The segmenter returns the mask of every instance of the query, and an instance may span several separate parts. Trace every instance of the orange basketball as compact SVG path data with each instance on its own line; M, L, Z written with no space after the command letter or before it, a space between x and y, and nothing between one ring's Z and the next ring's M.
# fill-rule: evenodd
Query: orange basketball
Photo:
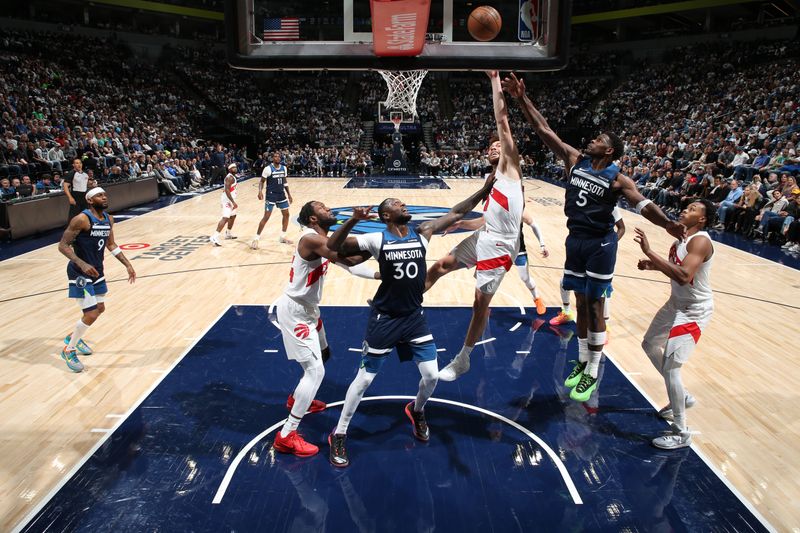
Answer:
M495 38L500 32L502 25L502 20L498 11L494 8L490 6L479 6L470 13L467 24L469 32L473 38L479 41L489 41Z

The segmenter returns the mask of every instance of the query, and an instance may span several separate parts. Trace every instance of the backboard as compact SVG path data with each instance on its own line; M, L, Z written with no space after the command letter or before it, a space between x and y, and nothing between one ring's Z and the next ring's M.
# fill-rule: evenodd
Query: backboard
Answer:
M418 69L452 71L496 69L522 71L556 70L566 66L569 36L571 0L403 0L407 3L430 4L424 47L419 55L408 57L377 57L373 45L372 17L370 0L226 0L225 17L228 62L234 67L257 70L413 70ZM479 42L472 37L467 28L467 21L472 11L481 4L495 7L502 17L502 28L496 38L488 42ZM386 0L372 0L377 5L390 5Z

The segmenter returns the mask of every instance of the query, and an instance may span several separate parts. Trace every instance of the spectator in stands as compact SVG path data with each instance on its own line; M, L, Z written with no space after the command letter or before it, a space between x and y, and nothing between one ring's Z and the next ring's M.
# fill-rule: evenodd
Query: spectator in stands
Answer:
M772 191L772 200L765 205L761 212L755 219L759 224L755 230L756 236L765 241L768 236L768 225L771 218L776 217L786 216L786 214L785 209L788 204L788 200L783 195L781 191L777 189Z
M730 184L730 189L725 199L717 205L718 223L713 229L721 230L724 228L728 212L734 209L739 200L743 196L744 191L737 180L732 180Z
M23 198L29 197L33 196L35 192L35 188L31 181L30 176L26 175L22 179L20 185L16 189L18 197Z
M2 178L0 181L0 200L6 201L12 199L16 197L16 189L11 186L11 181L7 178Z

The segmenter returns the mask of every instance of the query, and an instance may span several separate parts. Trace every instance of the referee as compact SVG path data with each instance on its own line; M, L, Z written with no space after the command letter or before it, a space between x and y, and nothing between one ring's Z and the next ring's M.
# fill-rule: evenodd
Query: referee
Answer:
M70 205L68 221L84 210L88 208L88 204L85 197L87 190L89 179L88 174L83 171L82 163L81 159L77 158L73 160L73 170L65 175L63 181L62 186L63 190L67 197Z

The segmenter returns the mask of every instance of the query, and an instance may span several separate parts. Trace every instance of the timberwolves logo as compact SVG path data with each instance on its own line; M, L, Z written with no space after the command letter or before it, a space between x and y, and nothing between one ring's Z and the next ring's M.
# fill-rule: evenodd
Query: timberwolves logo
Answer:
M409 225L415 229L420 223L438 218L449 212L449 208L444 207L424 206L418 206L406 205L407 208L412 217ZM361 221L352 229L351 234L362 234L385 231L386 226L375 219L374 221ZM337 220L337 224L332 227L331 231L338 229L353 213L353 207L340 207L331 209ZM466 214L463 218L463 220L475 219L483 215L473 211ZM452 233L462 232L467 231L459 229ZM373 211L377 211L377 207Z

